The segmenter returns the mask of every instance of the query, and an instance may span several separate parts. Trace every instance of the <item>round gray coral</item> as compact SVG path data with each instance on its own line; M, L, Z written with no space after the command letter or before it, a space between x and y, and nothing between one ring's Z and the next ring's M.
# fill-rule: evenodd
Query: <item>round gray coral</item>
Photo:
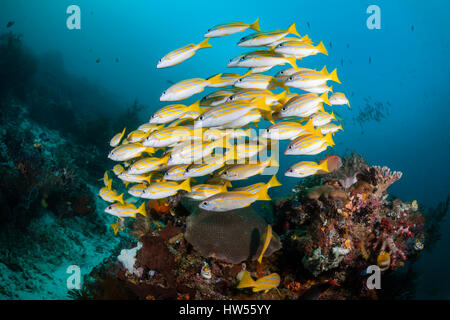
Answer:
M225 212L213 212L202 210L190 215L187 219L187 225L185 234L185 238L203 257L212 257L218 260L233 264L237 264L247 260L255 260L260 256L264 241L263 235L267 227L267 223L254 211L250 208L246 208ZM272 238L264 255L266 257L270 255L281 248L281 243L277 234L273 233L274 237Z

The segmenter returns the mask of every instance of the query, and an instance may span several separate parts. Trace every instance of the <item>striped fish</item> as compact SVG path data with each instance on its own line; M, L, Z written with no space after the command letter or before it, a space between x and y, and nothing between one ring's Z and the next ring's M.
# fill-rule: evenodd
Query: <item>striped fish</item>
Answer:
M143 143L144 146L159 147L165 147L173 145L181 141L188 139L192 139L201 138L202 133L199 129L197 133L195 130L181 126L175 126L173 127L168 127L152 132Z
M231 63L226 66L231 67L247 67L252 68L261 67L265 67L281 65L288 63L296 69L298 68L296 64L296 57L286 57L282 54L267 50L258 50L247 54L239 59L238 63Z
M138 131L139 130L146 132L150 131L153 132L153 131L161 129L164 126L162 125L158 126L158 125L151 123L145 123L138 127Z
M166 180L177 181L181 181L186 179L187 178L185 174L186 170L189 166L189 164L179 164L181 165L176 165L169 168L166 172L164 176L165 181Z
M250 69L248 72L243 75L240 75L236 73L224 73L220 74L220 82L215 84L209 85L209 87L220 88L231 86L239 79L251 73ZM205 79L208 80L209 78Z
M292 67L290 67L282 70L275 74L274 78L279 81L283 81L287 80L288 77L296 73L300 72L315 71L315 70L304 68L300 68L296 69Z
M140 159L132 164L127 171L130 174L143 174L148 173L154 171L158 169L168 161L169 156L165 156L161 158L155 157L147 157Z
M158 61L157 68L165 68L173 66L179 64L193 56L199 49L211 47L211 46L208 42L208 38L196 45L194 44L190 44L183 47L170 52Z
M315 174L319 171L322 171L329 172L328 167L328 160L323 161L320 165L315 162L311 161L303 161L293 165L286 171L285 176L300 178L302 178L310 176Z
M328 92L332 92L333 90L333 86L328 86L325 84L320 85L315 87L305 88L301 89L303 90L310 93L321 94Z
M320 96L315 94L309 93L296 96L292 98L282 107L279 114L283 117L295 116L300 117L307 117L323 109L322 102L330 105L326 92Z
M130 144L121 145L115 148L109 153L108 158L115 161L126 161L138 157L144 153L152 154L156 151L151 146L145 146L139 143L128 143Z
M213 107L205 112L196 120L194 124L194 128L199 128L216 127L228 123L237 119L241 117L250 111L254 109L264 110L270 112L271 110L264 101L261 96L260 99L247 99L250 101L233 101L229 102ZM245 100L243 99L237 99L240 100Z
M227 185L229 184L222 185L200 184L196 185L191 188L191 192L185 194L186 197L196 200L204 200L216 194L223 192L227 192Z
M225 137L219 140L211 141L197 140L191 141L189 140L183 143L178 146L174 147L170 150L171 154L167 163L169 165L185 164L189 164L197 162L203 158L208 156L217 148L230 148L228 143L228 139Z
M243 180L251 177L261 173L265 170L266 167L279 166L278 162L273 159L268 159L268 160L254 164L238 164L232 165L227 168L220 173L220 178L230 181Z
M213 92L204 97L200 100L200 105L203 106L216 106L223 103L227 100L227 98L241 90L237 88L226 88L228 89L224 89Z
M111 147L115 147L119 145L125 133L126 129L125 127L122 132L116 134L110 141L110 145Z
M225 163L229 160L234 160L233 158L229 158L226 154L225 156L219 155L214 155L205 160L201 163L196 163L189 165L186 169L185 173L185 177L201 177L210 174L219 169L223 167Z
M254 202L258 200L264 200L264 195L262 191L258 193L254 194L246 192L235 192L224 192L218 193L202 201L199 205L200 208L205 210L217 212L222 212L247 207Z
M142 214L140 215L146 216L147 214L146 213L145 202L142 203L139 208L132 204L127 202L123 203L125 204L116 203L109 205L105 210L105 212L118 217L120 218L131 217L135 217L137 213Z
M130 132L127 137L127 141L130 143L134 143L141 142L150 134L150 131L144 132L146 131L139 130L135 130L131 132Z
M262 277L257 280L253 280L249 272L245 269L241 280L237 287L238 289L247 288L251 287L253 292L257 292L262 291L267 292L271 289L278 287L281 281L280 277L277 273L273 273L269 275Z
M173 85L163 92L160 98L160 101L175 101L182 100L188 98L197 93L203 91L206 86L215 84L220 82L220 74L219 74L207 80L198 78L184 80Z
M145 181L149 183L150 183L151 179L151 173L150 175L146 175L132 174L127 171L126 171L117 176L119 179L125 182L132 183L140 183Z
M267 46L273 48L279 44L282 43L289 41L295 41L300 43L311 44L312 44L312 40L307 35L304 36L300 38L294 37L285 37L279 40L266 45Z
M154 113L151 117L149 121L151 123L160 124L164 124L175 120L181 118L187 114L192 112L201 114L202 112L199 106L199 100L193 104L188 106L181 104L175 104L166 106L160 109Z
M115 190L110 189L106 187L100 188L99 195L104 201L112 203L117 201L118 202L122 204L124 204L123 198L123 194L119 195Z
M235 120L218 127L219 128L227 129L228 128L232 128L230 129L244 127L252 123L257 126L260 119L261 119L262 115L263 112L257 109L252 109L254 110L251 110L241 117ZM267 115L266 118L268 118ZM270 117L271 119L271 114Z
M314 133L314 127L311 119L307 124L303 126L298 122L279 122L269 127L261 133L261 138L268 138L274 140L292 140L301 135L307 133Z
M319 127L325 125L329 123L333 120L337 120L336 119L333 111L331 114L330 114L326 112L320 112L311 116L312 121L314 126Z
M184 190L188 192L191 192L190 182L190 178L186 179L186 180L179 184L173 181L169 181L157 182L150 185L144 192L140 197L147 199L159 199L166 198L170 196L174 195L180 190Z
M337 68L332 73L328 73L328 72L325 66L320 72L314 71L301 71L294 74L288 77L284 82L286 86L291 87L302 89L307 88L316 87L321 85L326 84L326 82L330 80L336 82L341 83L337 75Z
M227 102L243 100L247 100L247 101L260 98L265 98L265 104L268 105L276 104L280 103L284 103L287 93L288 92L284 91L279 94L275 94L269 90L261 89L243 89L238 92L228 97L226 101Z
M256 21L251 24L247 24L243 22L231 22L217 25L207 30L207 31L204 36L213 38L216 37L221 37L225 36L244 31L248 29L253 29L257 31L260 31L259 22L259 17Z
M299 58L303 58L311 55L315 55L319 53L326 55L328 55L328 53L322 42L315 46L297 41L289 41L283 42L275 46L274 52L284 55L289 56L293 56Z
M113 168L112 170L113 172L116 176L120 174L125 171L125 170L122 165L118 164L116 164Z
M288 34L292 34L296 35L301 38L295 27L295 22L286 30L280 30L269 32L264 32L254 33L244 37L239 40L238 46L247 47L251 47L264 46L270 44L283 38Z
M330 123L323 126L320 126L319 129L323 135L325 135L331 132L333 134L339 130L343 130L342 125L339 125L339 126L333 123Z
M248 88L263 89L274 89L278 87L288 90L288 89L283 82L277 80L273 77L269 75L259 74L252 74L241 77L234 84L235 87L246 89Z
M334 105L348 105L350 108L350 104L349 101L345 95L346 94L339 92L335 92L329 99L331 104Z
M145 190L149 185L145 183L140 183L142 184L136 184L132 186L132 187L128 189L128 193L133 196L139 198L140 198L143 193Z
M312 155L317 154L324 150L323 148L325 147L325 149L329 146L335 146L331 136L331 132L325 136L322 136L310 134L303 135L299 137L292 141L286 149L284 155Z
M258 183L250 185L245 187L239 188L234 189L233 191L241 191L250 193L254 194L261 193L263 199L260 200L263 200L270 201L271 199L268 194L268 189L273 188L271 187L281 186L281 184L277 181L276 176L274 174L268 183Z

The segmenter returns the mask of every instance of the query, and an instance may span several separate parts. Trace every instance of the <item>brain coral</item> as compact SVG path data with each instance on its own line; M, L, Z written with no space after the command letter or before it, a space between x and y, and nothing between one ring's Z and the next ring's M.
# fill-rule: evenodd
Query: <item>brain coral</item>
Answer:
M204 257L212 257L218 260L229 263L236 264L246 260L256 260L260 254L263 246L264 240L262 236L267 227L267 223L254 211L250 207L226 212L212 212L203 210L199 210L188 217L185 235L186 240ZM266 257L270 255L281 248L281 243L279 237L274 232L274 237L271 241L264 255Z

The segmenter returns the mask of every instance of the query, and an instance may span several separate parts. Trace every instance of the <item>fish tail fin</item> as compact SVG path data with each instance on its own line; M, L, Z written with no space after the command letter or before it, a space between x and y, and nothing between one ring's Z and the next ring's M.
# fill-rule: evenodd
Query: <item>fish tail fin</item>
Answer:
M119 203L124 204L123 196L124 194L123 193L121 194L120 195L116 197L116 199Z
M251 100L251 104L252 102L256 107L257 109L270 112L271 110L270 105L269 107L266 103L266 98L264 97L260 97L262 98L256 98Z
M118 232L118 224L110 224L110 225L113 229L115 237L116 236Z
M286 59L291 66L296 70L298 70L298 65L297 67L296 60L297 59L294 55L294 57L287 57Z
M291 34L298 35L296 36L301 37L297 30L296 29L295 23L292 23L286 31L287 32Z
M333 86L331 86L333 85L329 86L329 89L332 93L333 91Z
M151 182L152 174L149 174L149 175L145 177L144 181L146 181L149 185Z
M336 118L333 110L330 116L335 120L336 120Z
M208 43L209 39L210 38L207 38L198 44L199 48L199 49L211 47L213 46Z
M209 84L217 84L221 82L221 76L222 74L220 73L212 77L207 80Z
M129 182L125 181L122 180L122 181L126 188L129 184Z
M247 270L244 270L243 275L241 280L237 286L238 289L244 288L253 287L255 286L255 282L252 278L250 274Z
M325 65L322 70L319 72L327 76L328 75L329 75L328 71Z
M322 99L325 104L326 102L326 104L331 106L331 104L328 98L328 93L326 92L322 94L319 98L321 98Z
M248 26L250 27L250 28L259 32L260 30L259 22L259 18L257 18L257 20Z
M280 93L276 95L275 94L275 99L281 103L283 104L287 102L286 99L287 101L287 92L289 91L284 91Z
M339 130L340 128L343 132L344 130L342 126L342 124L341 124L338 126Z
M301 40L306 43L310 43L313 41L308 37L310 36L306 35L304 36L299 40Z
M321 163L318 167L320 170L327 172L329 172L328 163L328 159L327 159Z
M122 132L121 135L123 137L126 131L126 127L125 127Z
M227 180L224 185L228 188L231 188L232 186L231 182L228 180Z
M321 53L325 55L328 55L328 53L323 43L324 42L320 42L315 48Z
M145 204L146 206L146 203L144 201L139 207L137 210L137 214L138 213L144 216L147 216L146 208Z
M223 185L222 184L220 188L221 192L227 192L227 189L228 187L226 183Z
M188 192L191 192L192 191L190 185L191 178L189 178L187 179L181 183L180 183L178 187L180 191L181 190L184 190Z
M319 109L320 111L325 112L326 112L323 106L323 103L321 103Z
M337 69L334 69L331 74L328 74L331 76L331 80L338 83L342 83L341 82L338 77L337 74Z
M324 138L328 145L332 147L332 146L336 145L335 144L332 138L331 132L329 132Z
M252 74L252 69L250 68L246 73L241 76L241 78L248 76Z
M202 112L202 110L200 108L200 100L198 100L186 108L187 112L197 112L201 114Z
M257 192L257 196L258 196L257 200L262 201L270 201L272 200L268 194L268 192L267 194L268 189L267 187L263 187Z
M311 119L302 127L308 132L313 133L315 130L313 123L313 120Z
M150 155L154 153L155 151L156 150L152 147L146 147L145 150L145 152L149 154Z
M278 186L282 186L282 184L276 179L276 175L273 175L272 177L267 184L267 189Z

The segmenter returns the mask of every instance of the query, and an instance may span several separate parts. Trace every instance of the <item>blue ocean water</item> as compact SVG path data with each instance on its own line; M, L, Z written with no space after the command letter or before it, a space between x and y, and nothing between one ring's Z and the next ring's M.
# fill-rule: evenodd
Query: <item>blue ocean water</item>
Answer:
M143 121L164 104L158 100L160 95L172 82L194 77L208 77L213 73L226 72L226 62L244 50L234 45L242 34L219 39L211 39L212 48L200 51L193 57L177 67L156 70L156 62L169 51L187 44L201 42L206 30L216 24L228 21L253 22L258 16L263 30L286 28L294 21L300 34L307 34L315 41L323 41L330 56L317 55L304 60L299 65L314 68L325 65L330 71L336 68L343 85L336 84L350 99L352 109L343 107L336 112L344 119L344 132L335 137L336 146L333 152L342 154L354 151L364 156L368 163L389 167L403 172L403 178L390 188L390 193L404 200L416 200L425 206L434 206L448 195L450 189L449 146L449 80L450 2L434 0L425 2L416 0L380 1L286 1L277 3L273 1L170 1L106 1L0 0L0 23L15 20L14 31L22 33L24 43L38 54L54 50L62 53L66 70L100 85L115 93L122 101L131 101L136 98L149 108L143 112ZM444 232L432 254L425 253L419 264L421 273L417 298L433 298L433 292L440 290L437 298L450 298L450 278L446 273L450 265L450 239L448 233ZM81 30L68 30L66 26L66 8L74 3L81 8ZM381 29L368 30L366 22L370 15L366 11L370 5L378 5L381 11ZM361 122L356 119L368 104L382 113L380 121ZM296 179L278 176L284 187L272 190L274 197L284 195L294 187ZM297 159L281 156L281 168L291 166ZM450 230L448 218L441 230ZM194 102L197 96L185 102Z

